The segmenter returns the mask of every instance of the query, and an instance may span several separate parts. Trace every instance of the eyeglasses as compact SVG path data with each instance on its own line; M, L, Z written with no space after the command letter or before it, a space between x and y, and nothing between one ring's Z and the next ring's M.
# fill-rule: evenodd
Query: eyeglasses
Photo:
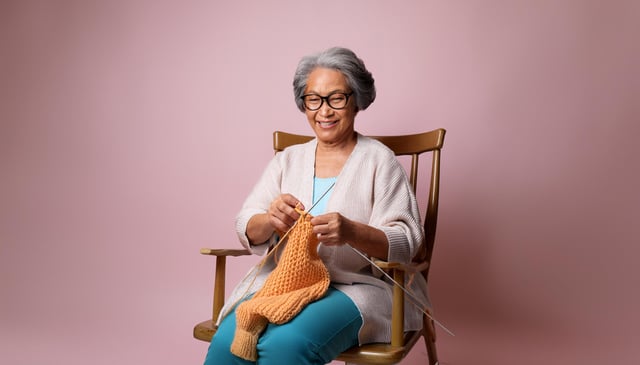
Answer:
M348 102L349 97L353 94L353 92L347 93L339 92L335 92L325 97L315 94L306 94L301 97L303 101L305 108L310 111L314 111L320 109L325 101L333 109L337 110L344 109Z

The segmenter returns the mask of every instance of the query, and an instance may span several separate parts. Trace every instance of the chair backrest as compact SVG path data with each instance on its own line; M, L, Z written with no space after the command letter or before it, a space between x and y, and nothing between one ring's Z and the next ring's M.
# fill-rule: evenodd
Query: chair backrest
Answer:
M411 156L411 167L409 173L409 178L415 194L418 192L418 176L419 156L427 151L432 153L431 171L428 190L427 206L424 219L425 241L420 253L416 259L420 261L425 261L429 264L422 273L427 280L435 239L435 233L437 222L439 195L440 167L440 154L443 146L445 133L445 129L437 129L431 131L417 134L386 136L371 136L384 144L392 150L396 156ZM273 134L273 148L276 153L292 145L308 142L315 137L288 133L276 130Z

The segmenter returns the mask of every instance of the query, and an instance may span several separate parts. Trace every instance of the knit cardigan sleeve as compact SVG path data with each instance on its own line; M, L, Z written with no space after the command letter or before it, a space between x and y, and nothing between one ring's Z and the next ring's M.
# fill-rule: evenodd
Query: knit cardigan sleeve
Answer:
M424 234L417 203L407 179L401 166L394 160L388 168L381 169L375 189L374 200L374 207L370 221L371 225L383 231L387 238L389 245L387 261L407 263L414 257L424 238Z
M327 207L329 211L339 211L348 218L362 222L379 229L385 233L389 244L388 255L388 260L395 262L408 262L413 258L424 238L424 233L417 202L410 185L404 169L391 150L377 141L367 137L359 136L358 145L352 154L340 175L336 184L336 189Z
M291 194L302 201L306 208L311 207L313 172L314 174L315 139L306 144L291 146L284 151L277 153L268 164L246 199L240 211L236 217L236 232L243 247L249 249L252 253L262 255L267 252L268 248L276 243L279 237L274 233L266 242L255 245L251 244L246 234L247 225L252 216L267 212L272 201L282 194L287 193Z
M259 214L266 213L270 204L280 193L280 185L281 179L280 172L280 165L278 159L274 158L269 163L263 173L246 199L240 211L236 217L236 232L242 246L250 250L253 254L263 255L276 238L275 234L270 237L268 241L255 245L251 244L246 233L248 223L252 216Z

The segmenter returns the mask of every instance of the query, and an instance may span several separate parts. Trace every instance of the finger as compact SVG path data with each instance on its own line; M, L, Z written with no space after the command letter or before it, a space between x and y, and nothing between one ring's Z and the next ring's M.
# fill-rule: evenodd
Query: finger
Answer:
M271 216L270 220L271 222L272 227L277 231L284 231L288 230L289 226L284 222L280 219L275 216Z
M270 220L272 225L275 229L282 230L288 230L292 226L295 221L291 216L277 207L274 207L274 209L270 210Z
M326 225L328 223L327 216L325 215L321 215L317 216L314 216L310 221L311 225L315 227L318 226Z
M278 217L282 224L286 226L287 229L291 227L295 222L298 219L293 215L297 215L298 214L294 211L290 211L292 212L281 212Z
M288 221L287 217L292 217L293 219L297 219L297 213L291 204L292 200L283 194L273 201L271 205L270 210L271 214L286 223Z
M299 209L304 210L304 206L297 198L290 194L283 194L281 197L282 201L288 206L292 208L298 207Z
M283 195L280 199L280 203L278 208L283 214L287 216L287 218L282 218L285 223L293 225L292 224L299 219L300 215L299 211L295 209L297 203L299 207L303 205L291 195Z
M321 225L312 225L312 232L318 236L326 233L326 227Z

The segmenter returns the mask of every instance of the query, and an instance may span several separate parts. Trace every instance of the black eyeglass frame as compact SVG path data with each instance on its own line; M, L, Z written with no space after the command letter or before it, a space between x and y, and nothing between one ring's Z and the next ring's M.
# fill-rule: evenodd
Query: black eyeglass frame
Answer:
M323 104L326 102L329 107L335 110L341 110L346 108L349 101L350 95L351 97L354 93L353 91L348 93L340 92L334 92L324 97L317 94L312 93L308 94L305 94L300 97L306 110L312 111L316 111L322 108ZM329 98L337 94L341 94L345 96L345 106L337 108L331 105ZM321 102L317 108L313 109L309 108L306 104L305 99L308 96L316 96L320 98Z

